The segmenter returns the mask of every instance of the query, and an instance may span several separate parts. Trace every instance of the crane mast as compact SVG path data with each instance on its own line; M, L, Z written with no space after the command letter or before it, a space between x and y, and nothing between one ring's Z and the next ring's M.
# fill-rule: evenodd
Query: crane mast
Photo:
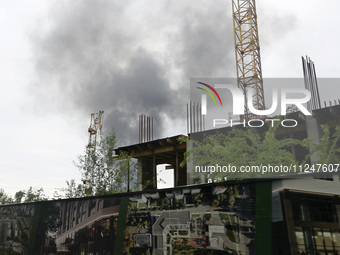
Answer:
M100 137L100 133L103 125L102 124L102 120L104 111L99 111L99 113L93 113L91 114L91 118L90 125L88 129L89 135L89 142L87 146L86 145L87 150L90 150L96 146L98 141L98 132L99 134L99 139Z
M90 155L96 151L96 146L100 143L101 131L103 124L102 125L104 111L100 111L97 113L91 113L91 118L90 125L88 129L89 135L89 141L87 146L86 147L86 157L85 161L86 171L85 177L82 181L84 185L85 189L85 191L84 191L86 195L91 195L92 193L92 189L90 180L93 180L93 171L91 171L91 166L92 168L91 162L92 156ZM90 170L89 172L87 171Z
M248 111L248 101L251 100L254 107L259 110L265 110L265 105L262 74L259 41L255 0L232 0L233 13L234 33L235 47L237 78L238 87L242 89L245 98L244 115L239 118L246 121L256 116ZM247 91L252 91L252 98L248 98Z

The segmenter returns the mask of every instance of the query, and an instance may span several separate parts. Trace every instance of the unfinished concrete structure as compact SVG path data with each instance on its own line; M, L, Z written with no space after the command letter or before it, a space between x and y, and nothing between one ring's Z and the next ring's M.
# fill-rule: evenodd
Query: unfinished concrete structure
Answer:
M141 172L141 176L139 189L148 189L157 188L157 177L156 168L158 164L170 164L169 169L174 169L174 187L195 184L195 180L192 174L193 167L189 161L185 168L181 168L180 164L184 159L184 153L192 147L192 142L180 142L178 138L187 136L181 135L170 137L118 148L115 152L118 156L120 152L127 152L138 160L139 168ZM312 112L312 116L306 116L300 112L294 112L287 115L287 118L297 120L299 124L295 127L288 128L279 127L276 132L277 139L292 138L301 140L307 138L311 138L318 144L322 136L321 125L328 125L331 133L334 132L335 128L340 125L340 105L336 105L314 110ZM204 131L188 134L189 139L202 139L210 135L219 134L226 134L235 128L243 128L243 124L238 126L221 128ZM305 148L292 146L291 151L298 161L302 161L309 152ZM268 129L268 125L262 127L256 128L259 133L263 137ZM317 160L313 154L309 162L314 164Z
M186 174L187 172L185 168L181 168L180 164L184 159L184 153L186 150L186 142L180 142L178 138L184 138L187 136L181 135L170 137L165 138L123 147L120 147L114 151L118 155L122 152L127 152L134 158L138 160L138 168L142 171L139 182L139 189L150 189L157 188L157 165L162 164L168 164L171 166L167 169L174 169L174 180L175 186L183 186L187 184Z

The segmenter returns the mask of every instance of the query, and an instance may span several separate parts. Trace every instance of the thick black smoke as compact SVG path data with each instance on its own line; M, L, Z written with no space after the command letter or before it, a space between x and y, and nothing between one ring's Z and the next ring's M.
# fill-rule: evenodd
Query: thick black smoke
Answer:
M186 120L186 104L189 99L189 78L194 77L222 77L231 76L235 71L233 32L231 13L231 3L220 0L212 2L208 0L193 1L149 1L74 0L70 1L56 1L51 9L49 19L31 35L34 54L33 63L35 67L36 76L30 90L37 99L38 106L49 111L53 110L73 115L88 114L104 110L104 126L107 131L114 125L120 146L138 142L138 114L145 114L155 117L154 138L166 137L173 126L184 126L180 133L185 132Z

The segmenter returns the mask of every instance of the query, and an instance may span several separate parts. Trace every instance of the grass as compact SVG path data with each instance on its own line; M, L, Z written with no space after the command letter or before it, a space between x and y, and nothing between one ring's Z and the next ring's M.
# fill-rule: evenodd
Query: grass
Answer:
M235 224L235 222L231 222L230 223L229 218L226 214L224 214L220 213L219 215L223 220L224 218L225 223L224 223L225 225L227 236L230 241L236 243L236 238L233 231L233 227ZM232 216L230 217L232 220L233 216Z
M139 207L146 207L147 209L148 205L147 204L143 203L139 203Z

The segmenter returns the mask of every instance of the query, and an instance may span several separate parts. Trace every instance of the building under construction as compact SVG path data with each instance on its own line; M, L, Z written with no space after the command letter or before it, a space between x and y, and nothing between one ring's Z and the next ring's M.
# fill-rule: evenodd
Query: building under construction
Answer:
M193 175L193 166L188 165L184 168L179 165L184 159L184 154L192 145L191 141L185 142L178 138L188 137L195 140L200 140L210 135L219 134L228 134L233 128L243 128L243 125L232 127L227 127L197 132L188 134L188 136L182 135L147 141L132 145L116 148L116 154L118 155L122 152L127 152L134 158L138 160L139 168L142 174L139 183L141 187L152 189L157 188L157 165L162 164L170 164L166 171L174 171L174 187L194 184L198 182ZM290 119L296 119L299 124L295 127L288 128L280 127L276 130L276 135L277 139L292 138L302 140L306 138L312 138L315 142L319 142L323 135L320 125L328 125L330 129L331 134L334 133L336 127L340 125L340 105L335 105L313 110L311 116L306 116L300 112L294 112L287 115ZM300 163L309 152L307 149L300 147L293 147L289 149ZM257 129L261 137L264 137L266 131L268 131L268 125ZM310 163L315 163L315 159L311 156ZM205 181L201 178L200 183Z
M138 160L139 167L141 174L139 190L143 186L149 188L157 188L157 164L169 164L168 169L174 169L174 187L196 183L196 181L192 175L192 166L188 165L185 169L180 167L180 163L184 160L184 153L192 147L192 142L180 142L178 138L185 136L191 139L203 138L211 134L228 133L232 128L228 127L205 131L205 121L202 115L202 105L192 102L187 105L187 124L188 134L153 140L153 118L143 115L139 116L139 143L115 149L118 156L121 152L126 152ZM239 116L239 120L248 121L254 119L262 119L265 117L254 115L249 109L249 103L256 109L262 111L267 109L265 102L262 72L259 36L257 21L257 14L255 0L233 0L232 4L236 67L237 87L242 91L244 99L244 114ZM278 139L289 138L303 139L312 138L317 144L322 136L321 125L328 124L332 133L336 126L340 125L340 99L327 105L322 106L320 99L319 87L314 64L308 57L302 59L303 74L305 89L310 91L311 97L307 104L307 110L313 114L307 116L300 111L296 111L290 114L290 118L298 121L300 125L290 128L279 127L276 134ZM301 148L292 147L291 151L300 162L309 152ZM263 137L267 129L264 127L256 129ZM214 88L207 84L200 83L209 88L219 97ZM316 163L312 155L311 163Z
M216 195L225 192L230 185L240 185L235 180L231 182L222 182L211 191L201 191L205 186L192 186L198 183L202 184L206 182L207 174L194 175L194 162L189 160L184 168L182 162L186 159L185 154L194 147L193 139L201 141L205 138L217 134L228 134L235 129L246 129L241 125L205 130L205 121L201 104L191 101L187 105L187 134L154 139L154 119L144 114L139 115L138 143L118 148L114 151L117 156L124 152L136 160L140 173L134 190L143 191L130 197L130 209L136 213L130 213L130 219L122 221L131 223L131 250L150 249L153 254L171 254L172 245L169 232L186 233L201 238L193 245L223 250L226 243L230 250L242 245L245 250L249 250L249 254L254 254L249 239L248 248L243 244L235 244L229 240L224 242L221 237L225 235L225 226L220 217L225 217L221 214L208 214L215 209L207 209L208 205L213 207ZM267 238L262 237L262 244L266 240L273 240L272 254L337 254L340 250L340 224L339 175L334 174L315 178L309 175L303 179L297 180L280 177L270 181L267 192L269 209L273 214L263 215L259 213L256 216L256 233L267 232ZM249 104L259 111L267 110L265 102L255 0L232 0L237 86L243 93L244 111L237 121L263 120L264 117L253 114L249 108ZM61 206L63 223L57 244L62 252L69 252L71 245L77 244L81 251L95 249L95 239L101 239L111 236L107 233L115 233L117 228L118 210L111 203L105 208L103 200L98 199L88 202L74 201ZM310 99L307 103L307 108L311 115L307 115L299 108L283 116L296 121L299 124L289 128L280 126L275 130L275 135L278 140L289 138L300 140L310 138L316 143L320 143L323 136L322 125L327 125L332 135L335 131L336 127L340 126L340 99L321 104L319 87L314 63L308 58L302 58L302 65L305 89L310 92ZM201 236L200 230L193 231L193 226L201 225L201 221L191 219L198 210L175 211L187 207L195 207L196 198L201 194L209 197L209 202L198 217L205 218L206 238ZM174 190L161 191L157 189L157 166L166 164L165 171L173 171ZM97 142L97 137L102 127L102 112L91 115L88 150L93 150ZM311 152L306 147L292 145L288 150L300 164ZM144 229L142 234L133 224L137 218L150 220L149 225L153 224L149 231ZM92 226L87 231L92 241L85 241L76 237L84 226ZM260 137L264 138L269 128L267 125L255 128ZM243 222L245 228L239 232L246 237L254 225ZM308 162L311 166L319 159L312 153ZM212 91L218 96L213 87L204 83L199 83ZM238 197L240 206L242 199L253 201L244 195ZM262 225L273 229L273 234L265 229L261 229ZM245 207L241 207L239 214L246 215ZM257 200L266 200L262 195L256 194ZM144 211L161 210L153 215ZM258 180L254 180L259 187L263 184ZM262 250L261 254L270 254L266 250ZM200 88L213 97L205 88ZM255 196L253 191L248 195ZM130 182L128 177L128 192ZM256 205L263 211L262 206ZM340 147L339 140L336 146ZM181 230L176 232L180 225ZM219 212L224 210L219 208Z

